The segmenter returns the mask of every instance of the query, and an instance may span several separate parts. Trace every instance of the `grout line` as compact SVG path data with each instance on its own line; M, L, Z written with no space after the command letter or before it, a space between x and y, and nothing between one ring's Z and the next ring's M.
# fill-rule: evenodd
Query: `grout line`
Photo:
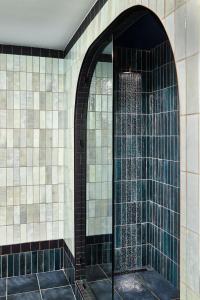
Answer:
M10 278L25 277L32 276L30 275L35 275L39 273L41 274L46 273L54 272L58 272L64 269L59 269L61 270L53 270L40 272L25 274L27 275L23 274L25 275L19 275L21 274L18 275L6 277L2 277L2 279L5 278L9 279Z
M71 289L72 293L73 293L74 299L76 299L75 296L75 295L72 288L70 284L67 285L54 287L44 289L40 289L40 291L44 290L42 291L49 290L58 289L63 288L67 288ZM43 300L42 295L41 296L42 300Z
M51 288L41 289L41 291L48 290L57 289L61 288L70 287L70 285L61 285L63 286L50 287Z
M64 260L64 250L63 252L63 267L62 272L63 270L64 275L69 283L69 285L68 285L71 289L74 296L74 299L76 299L76 297L72 288L72 286L68 278L66 272L65 274ZM66 254L68 257L69 259L69 256L67 254L66 252ZM71 264L71 261L70 262Z
M36 292L39 292L39 289L37 290L28 291L17 293L6 295L8 296L12 296L16 295L25 294Z
M40 294L41 300L43 300L41 289L40 290L40 285L38 275L36 272L36 276L38 284Z
M72 288L70 284L69 286L70 288L74 297L74 300L76 300L76 297Z
M92 281L88 281L88 283L93 283L101 281L110 281L111 283L111 280L107 278L103 278L103 279L94 280Z
M8 279L7 281L8 278L6 278L6 300L7 300L8 296L8 292L7 283Z
M65 272L65 268L63 269L62 270L69 284L66 286L69 286L71 289L75 299L76 299L75 295L70 282L68 278L66 273Z
M101 266L101 264L97 264L101 271L105 274L107 279L110 279L106 273ZM112 271L111 270L111 272L112 272Z
M62 269L62 271L64 274L64 275L69 283L70 284L69 280L65 272L65 269Z

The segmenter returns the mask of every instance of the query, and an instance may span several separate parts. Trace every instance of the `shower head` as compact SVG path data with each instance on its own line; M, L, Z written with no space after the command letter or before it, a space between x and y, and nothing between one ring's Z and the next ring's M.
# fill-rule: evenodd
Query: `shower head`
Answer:
M132 68L130 66L128 70L129 71L124 71L121 73L126 74L132 74L133 72Z

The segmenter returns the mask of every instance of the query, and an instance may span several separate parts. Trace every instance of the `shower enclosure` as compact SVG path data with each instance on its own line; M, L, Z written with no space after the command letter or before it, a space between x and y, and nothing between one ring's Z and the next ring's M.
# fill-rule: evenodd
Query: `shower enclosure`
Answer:
M83 95L87 96L86 103L82 101L81 120L85 120L81 128L82 137L78 153L83 152L80 166L85 176L81 184L82 189L81 200L83 204L81 221L83 226L81 235L76 235L76 239L82 242L76 253L81 267L77 268L78 285L82 290L82 294L92 299L178 299L179 295L180 212L180 175L179 106L177 81L175 64L173 54L169 40L159 20L148 10L139 6L135 11L131 12L125 20L117 23L118 28L109 34L112 38L112 42L108 42L99 47L98 55L93 57L93 67L86 65L83 74L88 69L85 81L88 85L88 92ZM77 120L79 107L75 113Z

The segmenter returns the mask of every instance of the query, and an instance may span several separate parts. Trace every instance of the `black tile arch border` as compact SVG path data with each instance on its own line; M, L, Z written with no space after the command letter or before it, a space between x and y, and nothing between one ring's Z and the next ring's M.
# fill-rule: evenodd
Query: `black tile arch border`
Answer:
M100 54L98 58L98 61L101 62L107 62L112 63L112 55L108 54Z
M80 70L77 87L75 108L74 127L74 213L75 235L75 280L85 279L86 255L86 170L87 132L87 113L88 101L90 86L95 66L100 56L107 45L121 33L128 28L146 14L150 12L149 10L141 6L137 6L126 10L110 24L106 30L102 32L92 45L89 48L86 54Z

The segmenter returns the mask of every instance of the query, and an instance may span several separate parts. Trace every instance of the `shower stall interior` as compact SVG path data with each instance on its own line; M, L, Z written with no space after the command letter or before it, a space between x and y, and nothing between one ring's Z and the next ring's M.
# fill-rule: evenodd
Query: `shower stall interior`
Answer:
M86 166L86 203L85 272L84 285L92 299L179 299L179 272L180 234L180 175L179 106L177 81L175 64L173 54L169 40L160 22L149 10L145 14L125 30L113 35L112 40L98 56L91 81L87 109Z

